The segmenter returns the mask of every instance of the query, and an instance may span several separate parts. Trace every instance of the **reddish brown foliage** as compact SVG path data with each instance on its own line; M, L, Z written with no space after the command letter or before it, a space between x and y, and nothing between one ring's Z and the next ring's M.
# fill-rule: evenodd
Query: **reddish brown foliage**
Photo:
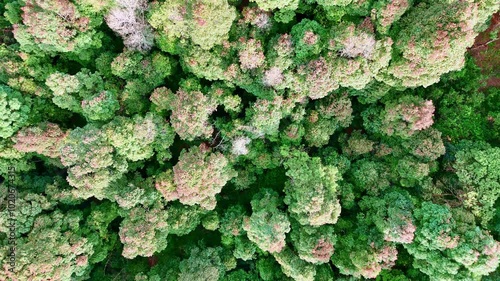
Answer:
M62 131L57 124L47 123L46 124L42 124L37 127L31 127L22 129L13 139L15 143L14 148L20 151L27 152L34 152L53 158L57 158L60 156L59 147L62 141L67 135L67 133Z
M476 37L474 45L469 49L469 53L475 58L475 61L485 74L489 77L487 81L487 87L500 87L500 72L498 67L500 64L500 39L491 39L490 34L496 30L497 38L500 38L500 11L499 13L494 14L488 29L481 33Z

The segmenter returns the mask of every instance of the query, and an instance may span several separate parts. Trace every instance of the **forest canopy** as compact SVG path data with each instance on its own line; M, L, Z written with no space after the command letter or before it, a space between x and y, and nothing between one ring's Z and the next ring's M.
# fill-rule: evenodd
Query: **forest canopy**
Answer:
M500 78L499 65L485 67L485 61L499 61L500 2L496 0L0 0L0 181L0 280L67 281L99 280L154 281L243 281L416 280L443 281L500 280L500 88L490 81ZM477 48L494 48L492 58L480 60L470 54ZM485 33L490 40L480 46L474 42Z

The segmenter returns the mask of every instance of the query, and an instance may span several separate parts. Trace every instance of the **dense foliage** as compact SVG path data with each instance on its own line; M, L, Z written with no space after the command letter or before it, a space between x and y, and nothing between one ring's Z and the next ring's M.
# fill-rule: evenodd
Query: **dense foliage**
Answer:
M0 0L0 163L0 280L109 281L115 280L266 281L290 280L311 281L375 279L380 280L500 280L500 88L485 87L485 78L467 52L477 35L488 27L492 15L500 9L500 1L492 0ZM12 186L16 191L12 202Z

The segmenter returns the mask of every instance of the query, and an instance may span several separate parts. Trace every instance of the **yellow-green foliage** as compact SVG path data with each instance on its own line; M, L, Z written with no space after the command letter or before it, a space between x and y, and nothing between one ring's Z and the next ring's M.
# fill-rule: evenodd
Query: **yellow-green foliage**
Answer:
M221 44L224 39L227 39L227 35L232 23L236 16L234 7L228 5L226 0L200 0L187 2L179 0L168 1L161 4L157 4L152 11L149 20L150 24L169 40L179 39L180 40L191 40L194 44L198 45L203 49L209 49L216 45Z

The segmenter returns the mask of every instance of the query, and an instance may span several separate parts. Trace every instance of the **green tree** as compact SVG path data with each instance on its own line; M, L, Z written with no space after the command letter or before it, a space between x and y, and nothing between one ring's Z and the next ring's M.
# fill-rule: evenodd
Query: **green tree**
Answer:
M152 206L138 206L131 209L124 215L125 219L121 222L119 231L120 241L124 244L122 255L128 259L132 259L139 255L147 257L151 256L155 253L164 250L167 246L167 237L169 233L169 226L167 222L168 213L159 203Z
M82 213L78 211L74 211L67 213L63 213L58 210L48 214L44 214L37 217L30 232L24 237L17 239L16 256L16 266L14 272L8 271L7 262L0 272L0 277L5 280L11 279L40 280L56 279L61 280L85 280L91 268L89 261L95 252L94 245L91 240L82 233L83 229L80 225L82 218ZM0 260L7 261L8 246L4 245L0 254ZM44 244L39 242L44 240Z
M335 224L341 212L341 207L337 195L338 182L341 178L336 168L332 166L326 166L321 163L321 159L317 157L310 157L304 152L292 152L291 157L284 162L284 165L287 170L286 174L290 179L285 185L285 202L288 206L288 210L292 216L302 225L307 225L318 226L326 224Z
M53 93L52 102L61 108L69 110L81 114L90 121L105 121L111 119L120 107L118 100L116 86L110 87L103 79L100 73L96 72L92 73L87 69L83 69L75 75L71 75L60 72L55 72L48 77L45 83Z
M67 0L62 1L58 0L47 1L35 0L29 0L23 3L22 12L22 24L17 24L13 32L23 51L33 53L40 52L52 55L59 53L70 53L81 59L88 60L95 49L101 47L101 39L104 35L96 29L102 22L102 18L90 15L79 6Z
M412 6L414 0L385 0L383 1L378 1L374 3L373 8L371 14L372 19L374 20L377 27L377 32L384 34L388 33L392 25L400 19Z
M417 132L429 128L434 122L433 118L435 109L432 100L423 100L422 98L414 96L403 96L396 100L392 100L385 105L385 109L381 110L375 109L364 111L364 118L365 126L372 131L385 134L389 136L398 136L404 138L408 138Z
M421 207L414 212L417 229L415 233L415 239L413 243L403 245L414 258L413 266L432 278L442 280L468 280L479 279L480 276L487 275L495 269L498 265L498 253L499 242L494 240L491 235L475 226L473 220L468 222L461 219L456 220L449 208L447 207L427 202L423 202Z
M149 55L136 51L126 50L115 57L111 63L111 73L115 76L125 80L122 94L120 96L120 101L121 109L128 114L144 113L149 109L150 105L146 96L157 87L163 85L165 79L172 74L176 64L172 58L160 52L153 52ZM121 84L117 82L113 84Z
M195 281L210 280L220 280L224 277L226 270L223 259L221 256L222 248L219 247L215 248L208 247L204 248L194 247L189 251L189 258L181 261L179 266L180 272L178 276L178 280L187 281L191 280Z
M0 138L8 138L14 134L18 130L23 126L26 125L30 111L31 107L29 98L23 96L20 92L16 91L9 87L5 85L0 85L0 114L2 117L0 120Z
M76 197L80 197L85 199L93 196L99 199L105 198L105 189L114 181L120 178L126 171L128 166L125 159L117 154L114 148L107 139L103 131L92 125L88 125L84 127L72 130L64 141L60 150L62 164L68 168L68 173L67 180L69 184L76 188L73 193Z
M310 263L318 264L327 263L329 262L331 257L334 253L334 247L336 240L336 236L334 232L333 226L327 225L315 227L293 224L290 236L293 245L298 255L301 259Z
M371 197L365 196L359 203L359 207L365 212L366 220L371 221L384 236L385 241L408 244L413 241L416 228L412 212L414 206L410 196L407 192L395 190L385 194L383 197Z
M116 117L109 123L104 126L103 130L110 142L115 148L118 154L132 161L136 161L150 158L153 154L155 150L166 150L173 142L174 135L170 126L159 117L152 114L148 114L144 117L136 115L132 118L128 118L120 116ZM167 152L165 156L169 154Z
M289 248L286 248L281 251L272 255L281 266L282 271L285 275L294 279L298 281L313 281L316 273L316 268L312 265L302 260Z
M164 176L159 179L156 183L157 187L168 201L178 199L182 204L191 205L197 204L208 210L214 209L217 203L215 197L227 182L236 175L229 162L225 156L219 152L211 152L210 148L203 144L198 147L193 147L187 151L183 150L179 158L179 162L173 167L173 175L169 172Z
M169 41L184 40L190 40L195 44L206 50L211 48L216 45L221 44L223 40L227 39L228 33L233 21L236 16L235 9L224 0L216 0L214 1L202 0L186 3L179 0L153 5L152 7L149 22L153 28L157 29L163 38L161 40Z
M455 160L452 165L461 184L461 188L465 193L463 197L465 207L470 208L474 214L478 217L484 227L492 219L495 213L495 203L498 199L500 195L500 149L483 142L462 141L457 145L459 149L455 155Z
M428 86L439 81L441 75L451 71L458 70L464 66L464 55L468 47L472 46L476 34L476 26L482 22L485 18L478 17L488 5L483 6L473 2L451 1L438 1L430 3L422 3L416 6L401 22L401 30L395 43L395 50L399 54L384 73L383 81L391 85L409 87Z
M216 110L217 104L212 98L204 94L200 90L194 91L185 90L180 88L175 95L170 91L166 91L165 101L168 105L168 109L172 111L170 118L172 126L181 139L191 141L197 138L209 138L213 132L213 128L210 124L209 119L211 113Z
M277 193L270 189L263 189L254 196L251 202L252 208L252 213L250 217L246 217L243 222L243 228L247 233L248 238L262 250L272 253L277 253L283 250L285 246L286 233L290 232L290 223L286 214L278 209L280 205L280 200Z

